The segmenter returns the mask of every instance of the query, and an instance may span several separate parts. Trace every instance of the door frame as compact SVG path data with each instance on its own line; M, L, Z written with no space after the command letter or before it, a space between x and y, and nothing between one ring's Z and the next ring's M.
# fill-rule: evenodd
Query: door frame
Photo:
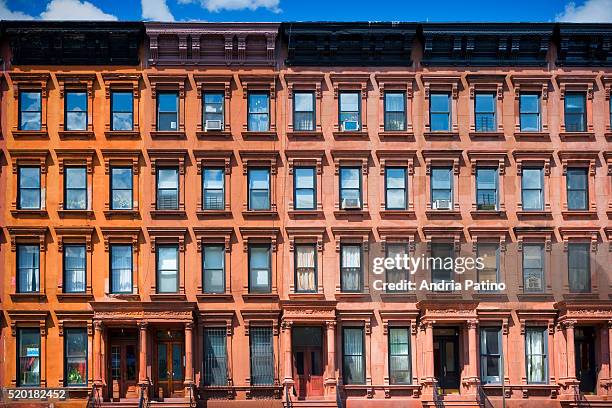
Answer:
M185 339L181 332L177 330L166 330L175 333L181 333L180 336L174 339L159 339L157 336L158 333L165 330L159 330L155 334L155 339L152 358L153 362L152 366L154 390L153 394L157 397L159 396L159 388L165 385L164 389L164 398L177 398L184 397L185 360L186 359L185 350ZM160 381L159 376L159 361L158 356L160 345L166 346L166 358L167 368L173 370L172 366L173 348L174 345L179 345L181 350L181 357L182 375L180 381L173 379L174 375L173 371L169 371L169 378L165 381ZM169 390L167 395L165 390Z
M293 343L293 332L292 335L291 344L292 368L293 376L297 398L301 400L306 400L310 398L319 398L323 397L325 392L323 382L325 376L326 364L326 360L324 357L324 345L323 330L322 326L312 325L310 326L294 326L294 330L301 327L307 327L319 329L321 333L321 340L318 346L308 345L310 346L295 346ZM319 356L319 361L321 374L315 376L321 382L321 390L313 389L312 372L312 353L318 352ZM300 352L304 353L304 376L299 376L297 370L297 362L296 355ZM300 377L308 376L304 382L304 390L299 386L300 382ZM304 393L302 396L302 390Z
M597 393L598 383L598 372L596 352L597 340L595 327L589 326L580 326L575 328L574 335L574 345L575 353L574 351L576 377L580 382L579 386L581 391L590 394ZM578 344L580 342L590 344L589 357L588 355L591 365L591 370L590 374L592 375L593 383L593 390L582 391L582 382L578 376L579 360L580 358ZM579 337L577 335L577 330L583 330L586 329L590 332L591 337L588 340L585 336Z
M435 343L439 343L439 358L434 360L434 373L438 367L439 377L436 377L439 387L444 394L446 390L460 390L461 384L460 351L461 341L460 343L461 331L458 327L440 327L443 328L455 330L455 334L440 334L436 335L435 332L433 337L434 345L434 356L435 354ZM443 368L445 359L442 358L442 344L446 344L450 340L454 345L455 354L454 359L454 363L457 374L457 380L456 387L449 387L442 383L442 377L440 372Z
M106 375L108 383L108 396L109 400L113 400L113 392L112 353L113 347L120 347L120 373L122 377L126 374L127 361L126 352L127 346L133 346L135 357L135 379L128 381L123 378L119 379L119 398L130 398L138 396L138 387L139 359L139 345L138 336L132 338L118 337L116 332L111 331L109 336L108 347L108 355L106 367Z

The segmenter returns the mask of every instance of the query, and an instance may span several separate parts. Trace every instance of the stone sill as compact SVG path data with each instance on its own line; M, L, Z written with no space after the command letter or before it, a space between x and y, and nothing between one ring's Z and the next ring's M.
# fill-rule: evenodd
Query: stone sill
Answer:
M104 210L104 215L109 218L116 217L129 217L135 219L139 218L139 211L137 210Z
M383 218L403 217L410 218L414 218L416 215L415 211L409 210L381 210L379 213L382 219Z
M57 211L58 215L62 218L67 217L84 217L88 218L93 217L94 213L92 210L76 210L60 209Z
M290 217L301 218L315 217L319 217L324 215L324 212L321 210L289 210L287 213Z
M81 301L86 302L92 300L94 297L92 293L91 292L79 293L70 293L58 292L56 295L57 299L61 301Z
M178 302L187 300L187 296L183 293L151 293L149 296L151 301L178 301Z
M270 210L260 211L250 210L241 211L244 218L263 217L275 218L278 217L278 213L279 212Z
M562 211L561 213L564 219L565 218L593 218L597 217L597 211L591 210L586 211L574 210L568 210L566 211Z
M500 131L470 131L468 135L469 135L470 138L476 138L474 139L483 138L502 139L506 138L504 132Z
M106 297L110 299L122 300L135 301L140 301L141 299L139 294L127 293L105 293Z
M472 218L485 218L502 217L506 216L506 211L504 210L474 210L470 211Z
M250 302L248 301L255 302L278 302L279 300L279 295L274 293L246 293L248 294L243 294L242 297L245 302Z
M322 293L316 293L312 292L314 293L292 293L288 294L289 299L294 300L324 300L326 296Z
M186 216L186 211L182 210L152 210L151 209L150 214L152 218L170 217L185 218Z
M185 139L186 135L185 131L151 131L150 134L151 138L158 139Z
M140 137L140 132L138 131L113 130L112 130L110 131L105 131L105 136L108 138L130 138L135 139Z
M38 292L39 293L11 293L10 295L11 299L15 302L24 301L37 301L39 302L46 301L47 297L46 293L42 293Z
M93 139L95 135L93 131L79 130L64 130L62 131L58 131L58 134L60 138L65 139Z
M426 210L425 214L429 218L436 218L436 217L440 218L444 217L453 218L457 218L461 216L461 212L458 210Z
M241 134L243 139L247 140L248 139L264 139L275 140L277 137L277 133L274 131L243 131Z
M233 302L233 297L231 294L225 293L206 294L200 293L196 295L198 302L211 302L218 301Z
M552 211L548 210L549 211L517 211L516 214L518 218L551 218L552 216Z
M232 212L228 210L198 210L197 212L196 210L196 215L201 218L210 217L230 217L232 214Z
M366 139L369 137L369 133L366 131L333 131L332 134L334 138L341 139L355 138L358 139Z
M40 217L47 217L48 213L46 209L11 209L11 214L15 217L31 215L36 215Z
M205 139L210 137L225 138L229 139L232 135L230 131L221 130L217 131L212 130L208 131L196 131L196 137L199 139Z
M46 139L50 136L48 136L48 132L45 130L37 130L39 131L31 130L14 130L13 129L12 134L14 138L39 138Z
M378 134L380 139L414 139L415 135L413 131L380 131Z
M434 139L438 138L443 139L458 139L459 137L459 132L445 131L427 131L422 134L426 138L430 138Z
M314 138L318 139L323 138L323 132L321 131L290 131L285 134L289 138Z
M540 138L540 139L544 138L548 139L550 138L550 134L549 132L545 132L529 131L523 132L519 131L514 133L514 137L518 139L524 138L528 139L531 138L535 139Z
M560 132L558 136L562 139L591 139L595 138L595 133L593 132Z

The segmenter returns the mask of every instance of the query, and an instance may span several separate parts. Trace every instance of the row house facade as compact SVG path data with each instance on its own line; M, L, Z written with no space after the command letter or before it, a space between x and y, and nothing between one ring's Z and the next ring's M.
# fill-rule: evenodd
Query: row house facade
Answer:
M603 24L226 23L49 23L3 22L1 48L4 67L1 91L0 212L2 273L0 287L0 388L65 388L71 397L55 406L137 406L140 400L155 406L433 406L610 406L612 398L612 148L612 26ZM413 275L401 270L386 271L382 288L373 263L376 256L406 256L418 257L484 257L484 269L455 275L448 267L429 266ZM407 281L504 284L504 288L406 290Z

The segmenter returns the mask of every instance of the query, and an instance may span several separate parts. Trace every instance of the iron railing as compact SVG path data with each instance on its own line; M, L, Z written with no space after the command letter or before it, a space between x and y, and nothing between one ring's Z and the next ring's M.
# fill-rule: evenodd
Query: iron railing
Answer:
M337 407L340 408L344 408L344 404L340 393L340 387L338 383L336 386L336 399Z
M92 388L88 396L86 407L87 408L97 408L101 407L101 402L100 389L98 384L93 384Z
M574 386L574 401L576 405L577 408L590 408L591 406L589 402L585 397L583 393L580 390L579 386L575 385L577 386Z
M490 400L489 399L484 389L481 385L478 385L477 390L477 402L479 407L482 408L494 408L494 406Z
M444 408L444 403L442 398L441 397L441 392L438 386L437 381L438 380L434 380L433 385L433 402L436 408Z
M292 408L292 403L290 394L289 389L290 388L289 384L285 384L285 399L286 405L285 403L286 408Z
M197 394L198 392L195 383L193 383L188 385L189 401L189 407L193 408L197 407Z

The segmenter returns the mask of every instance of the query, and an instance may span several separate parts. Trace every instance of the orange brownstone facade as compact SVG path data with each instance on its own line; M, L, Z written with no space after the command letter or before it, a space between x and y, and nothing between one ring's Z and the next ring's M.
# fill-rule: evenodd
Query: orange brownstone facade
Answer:
M57 407L165 406L408 407L461 406L553 407L612 406L612 136L610 91L612 86L612 25L521 24L201 23L3 23L0 160L0 259L0 388L66 388L70 399L54 402ZM447 248L454 257L494 248L493 280L507 285L503 291L380 291L376 286L370 256L399 244L416 257ZM577 247L586 253L587 266L568 261ZM422 270L408 280L428 280L433 270ZM463 283L481 278L468 274L454 278ZM486 169L495 181L479 183ZM481 200L486 189L493 201ZM571 273L586 271L577 281Z

